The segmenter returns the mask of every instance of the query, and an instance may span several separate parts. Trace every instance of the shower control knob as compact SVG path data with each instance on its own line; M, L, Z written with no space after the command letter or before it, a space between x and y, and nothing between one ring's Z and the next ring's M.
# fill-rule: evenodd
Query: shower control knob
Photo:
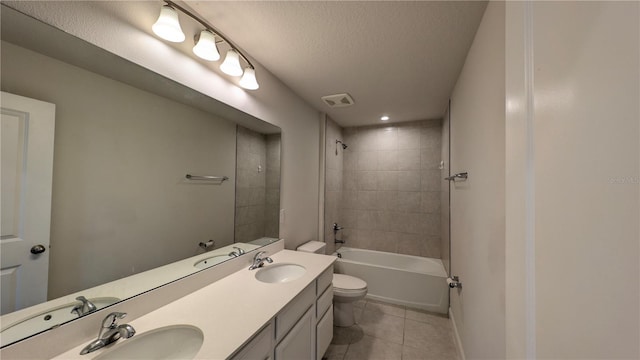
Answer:
M40 254L45 252L46 250L46 248L42 245L39 244L34 246L30 249L31 254Z

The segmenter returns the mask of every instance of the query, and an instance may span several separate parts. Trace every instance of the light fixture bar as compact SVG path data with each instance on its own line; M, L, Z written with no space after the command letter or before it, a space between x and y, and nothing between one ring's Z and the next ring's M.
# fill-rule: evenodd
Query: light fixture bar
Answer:
M172 1L168 0L165 0L165 3L174 8L180 11L193 19L202 25L207 29L219 37L231 47L231 49L235 50L242 59L248 64L251 69L255 69L254 65L250 61L238 48L238 47L214 28L206 22L188 10Z

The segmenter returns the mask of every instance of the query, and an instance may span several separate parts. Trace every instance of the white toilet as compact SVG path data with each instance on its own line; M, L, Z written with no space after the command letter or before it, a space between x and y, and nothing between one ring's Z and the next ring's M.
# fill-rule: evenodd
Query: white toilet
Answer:
M355 320L353 306L354 302L364 298L367 293L367 283L361 279L352 276L341 274L334 274L332 283L333 287L334 319L334 325L342 327L348 327L355 324ZM325 254L326 243L317 241L310 241L296 248L299 251L312 253Z

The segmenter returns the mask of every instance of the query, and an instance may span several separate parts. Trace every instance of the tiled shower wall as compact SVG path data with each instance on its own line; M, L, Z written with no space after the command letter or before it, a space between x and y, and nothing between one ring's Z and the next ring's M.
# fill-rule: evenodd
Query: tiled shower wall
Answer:
M280 166L281 162L281 134L270 134L266 136L266 172L265 219L264 236L275 238L279 238L279 221L280 199L280 180L281 170Z
M342 134L342 128L338 126L335 122L327 117L326 126L326 135L325 158L326 162L325 183L325 220L324 239L327 245L326 254L334 253L335 247L333 228L334 223L341 223L340 214L340 205L342 197L343 177L343 156L348 149L344 150L336 144L336 140L344 140Z
M441 226L440 222L441 180L442 120L423 121L371 127L349 127L343 129L344 141L349 147L344 150L342 188L339 181L338 170L329 170L329 155L327 159L327 194L332 193L327 199L327 203L331 204L340 191L328 189L342 189L342 195L337 197L340 225L345 226L341 236L347 241L346 246L367 249L437 258L441 258ZM326 217L326 227L333 223ZM329 145L326 152L331 155ZM327 135L327 142L333 140ZM335 162L332 167L340 167Z
M248 242L265 236L278 238L279 210L280 154L280 134L266 135L238 126L237 131L237 151L235 233L234 242Z

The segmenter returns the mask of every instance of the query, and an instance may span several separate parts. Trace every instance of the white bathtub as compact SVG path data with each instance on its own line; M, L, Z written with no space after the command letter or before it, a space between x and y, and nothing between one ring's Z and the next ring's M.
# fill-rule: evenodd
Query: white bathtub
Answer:
M446 281L447 275L440 259L429 258L376 251L342 247L337 251L341 256L334 265L335 272L354 276L362 279L367 282L368 288L367 298L393 303L419 309L446 314L449 306L449 288Z

